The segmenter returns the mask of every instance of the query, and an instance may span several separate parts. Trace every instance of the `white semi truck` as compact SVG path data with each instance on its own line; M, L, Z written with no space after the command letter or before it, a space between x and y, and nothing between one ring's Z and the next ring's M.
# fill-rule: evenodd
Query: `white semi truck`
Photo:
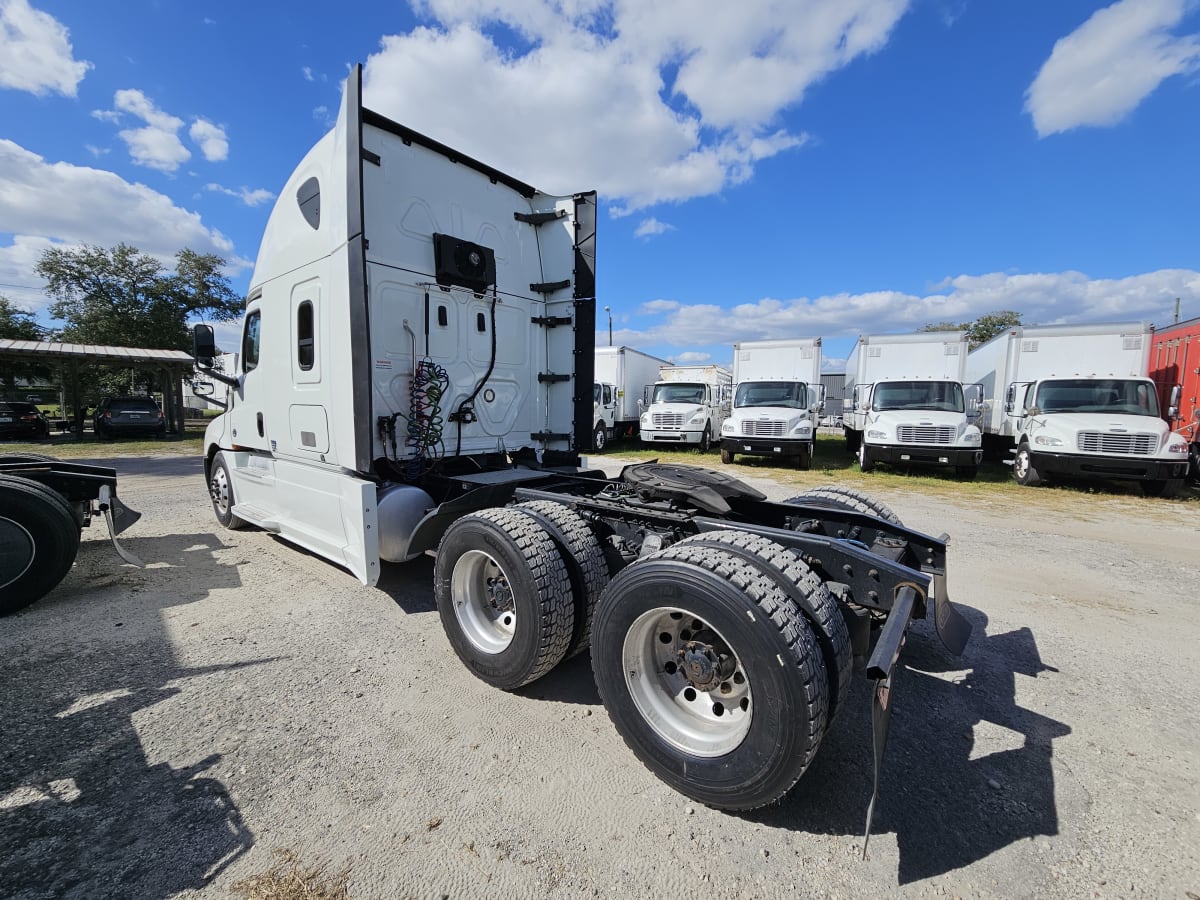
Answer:
M870 471L877 464L952 466L959 477L973 480L982 459L981 432L977 424L984 395L981 386L963 383L969 344L964 331L861 335L847 360L843 420L847 451L856 455L862 472Z
M594 372L594 410L593 449L602 450L613 436L630 436L636 432L648 389L657 379L660 368L671 363L629 347L616 347L599 347L595 349Z
M729 415L732 390L732 372L718 365L669 365L661 368L652 389L649 405L640 417L641 442L652 444L659 443L697 445L701 451L707 452L713 440L720 434L725 418Z
M821 341L819 337L734 343L733 371L734 393L731 413L721 427L721 458L723 463L732 463L738 454L779 457L792 462L800 469L809 469L812 462L817 424L824 405L824 387L821 381Z
M1146 496L1174 495L1182 485L1188 470L1188 442L1162 419L1154 382L1147 375L1153 328L1145 322L1013 327L972 351L968 359L968 377L981 382L990 395L1005 400L991 404L981 426L990 439L1014 451L1013 472L1017 483L1030 486L1055 477L1137 480Z
M235 372L206 374L227 386L227 410L206 429L204 467L215 515L228 529L253 524L347 568L366 584L375 583L384 564L435 555L433 594L448 641L469 671L489 685L510 690L529 684L587 647L602 701L629 748L658 776L688 797L728 810L753 808L781 797L807 768L835 713L846 706L856 658L874 682L875 759L883 753L893 672L911 619L929 614L947 647L961 653L971 629L945 592L946 541L907 528L885 507L850 491L827 487L780 504L718 471L650 463L628 466L617 478L582 469L578 451L592 441L596 198L592 192L553 197L361 106L358 68L350 75L336 126L305 157L279 194L268 222L251 284ZM195 327L195 353L202 367L217 354L211 329Z

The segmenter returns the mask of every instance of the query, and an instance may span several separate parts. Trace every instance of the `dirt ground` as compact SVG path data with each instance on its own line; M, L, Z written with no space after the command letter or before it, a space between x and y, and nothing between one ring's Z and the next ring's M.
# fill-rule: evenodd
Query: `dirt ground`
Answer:
M1200 889L1200 717L1191 693L1200 680L1200 504L1035 490L989 505L968 505L895 490L878 493L912 528L951 535L949 592L976 629L962 659L947 655L927 622L916 624L902 660L870 859L861 860L863 819L871 787L869 690L861 678L807 774L781 804L743 816L716 812L677 795L647 772L624 746L599 702L586 653L517 694L495 691L466 673L442 634L432 597L431 560L390 567L378 589L261 531L219 532L206 499L198 459L118 458L122 498L144 514L123 542L148 563L142 570L121 564L99 527L88 528L76 567L48 598L1 623L0 895L19 898L228 896L232 883L270 867L278 848L349 870L353 897L714 896L1199 897ZM748 479L776 499L793 492L757 476Z

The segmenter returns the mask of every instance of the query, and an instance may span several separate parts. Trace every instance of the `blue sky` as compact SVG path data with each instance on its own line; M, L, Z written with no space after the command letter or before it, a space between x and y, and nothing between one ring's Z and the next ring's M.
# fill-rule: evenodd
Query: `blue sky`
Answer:
M244 292L273 198L296 163L330 125L348 66L362 61L367 105L548 191L600 191L598 305L612 307L614 340L677 361L730 362L735 340L822 336L828 368L837 368L856 337L1016 308L1032 323L1139 320L1168 324L1180 297L1183 319L1200 313L1200 0L1005 0L556 0L431 0L336 7L298 3L0 0L0 292L49 321L33 265L46 246L129 242L168 261L181 246L225 256L234 286ZM608 340L602 308L598 342Z

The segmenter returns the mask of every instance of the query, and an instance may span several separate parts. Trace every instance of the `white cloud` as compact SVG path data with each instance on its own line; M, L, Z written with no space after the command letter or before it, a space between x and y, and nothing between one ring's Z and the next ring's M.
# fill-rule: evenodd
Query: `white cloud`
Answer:
M125 113L141 119L146 123L143 127L122 129L117 135L126 143L134 163L168 173L176 171L181 164L189 159L191 155L178 137L178 131L184 124L182 120L159 109L141 90L125 89L114 93L114 110L93 110L92 116L103 121L119 122Z
M323 128L328 129L332 128L335 124L335 120L328 106L322 105L315 107L312 111L313 119L319 123Z
M707 363L712 357L710 353L696 351L685 351L674 356L673 361L677 364L681 365Z
M92 65L89 61L75 61L68 30L51 15L31 7L26 0L0 0L0 87L27 91L39 96L54 92L70 97L76 97L78 85Z
M1075 31L1059 40L1028 90L1025 106L1040 137L1082 126L1108 126L1122 121L1169 76L1194 72L1200 65L1200 41L1195 34L1176 36L1169 33L1195 5L1187 0L1121 0L1095 13Z
M211 162L225 160L228 155L228 141L224 128L201 118L195 118L189 130L189 136L193 142L199 146L206 160Z
M957 276L934 286L928 295L915 295L892 290L783 300L768 298L729 307L706 304L683 304L659 300L642 305L637 315L658 320L622 329L621 342L636 346L666 346L693 347L781 337L852 337L859 334L913 331L933 322L971 320L991 311L1006 309L1019 311L1030 324L1147 320L1161 324L1170 320L1176 297L1182 298L1185 310L1200 310L1200 272L1183 269L1165 269L1119 279L1091 279L1079 272L1018 274L997 273Z
M305 66L301 70L303 76L306 81L310 82L314 82L314 76L311 67Z
M650 217L639 223L634 232L634 237L650 237L660 235L667 232L676 230L674 226L660 221L656 218Z
M209 191L221 193L241 200L246 206L255 207L275 199L276 195L265 189L250 189L243 186L239 190L231 189L215 183L208 183L204 188Z
M383 38L381 50L369 58L363 79L368 105L403 123L541 187L560 193L593 187L615 203L613 214L627 214L656 204L716 193L752 177L756 163L802 145L808 138L779 127L779 114L801 101L810 87L856 58L882 47L909 0L742 0L663 0L651 4L633 0L427 0L417 7L433 24ZM527 39L528 49L501 48L489 31L499 23Z
M0 139L0 221L13 236L11 245L0 247L0 282L34 285L42 283L32 270L43 249L54 244L112 246L123 241L170 263L177 251L185 247L221 255L229 261L231 274L249 268L250 261L233 255L233 243L219 231L205 226L199 215L176 206L170 198L142 184L128 182L111 172L62 162L52 163L9 140ZM41 296L29 296L24 299L37 307L46 304Z

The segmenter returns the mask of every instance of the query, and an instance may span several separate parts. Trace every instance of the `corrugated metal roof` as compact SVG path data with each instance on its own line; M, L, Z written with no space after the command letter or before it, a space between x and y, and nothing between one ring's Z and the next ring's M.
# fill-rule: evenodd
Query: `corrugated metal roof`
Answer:
M64 361L68 359L81 362L101 363L135 363L192 364L192 357L184 351L127 347L0 339L0 356L14 356L38 358L57 357Z

